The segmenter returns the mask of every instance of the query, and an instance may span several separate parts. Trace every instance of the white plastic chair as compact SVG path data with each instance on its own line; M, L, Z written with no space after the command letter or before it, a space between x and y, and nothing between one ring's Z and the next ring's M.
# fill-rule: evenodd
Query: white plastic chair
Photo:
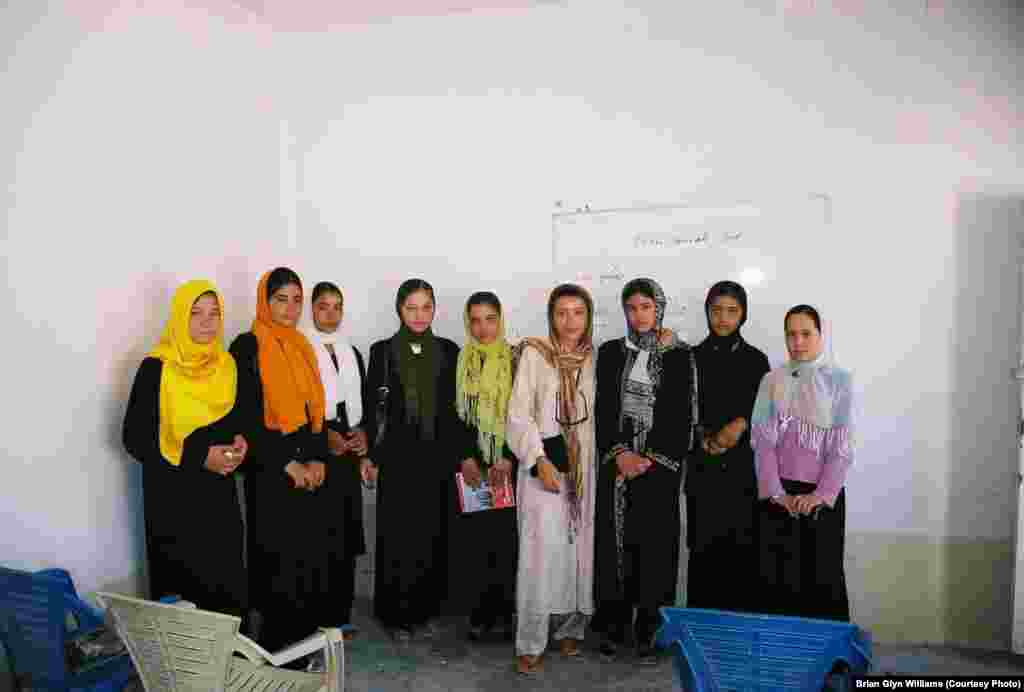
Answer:
M340 629L325 629L276 654L270 654L250 639L239 633L241 619L235 616L133 598L117 594L99 593L98 599L111 615L118 632L124 641L147 692L344 692L344 645ZM309 673L278 668L282 665L319 650L324 652L327 673Z

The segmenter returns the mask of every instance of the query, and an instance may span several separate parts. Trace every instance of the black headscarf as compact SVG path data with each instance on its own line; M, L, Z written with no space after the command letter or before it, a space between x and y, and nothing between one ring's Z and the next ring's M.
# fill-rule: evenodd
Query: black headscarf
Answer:
M705 314L709 330L709 344L717 349L722 348L733 349L741 338L741 329L747 319L748 303L746 291L740 284L727 280L717 282L709 291L705 303ZM731 297L738 302L742 310L742 314L736 330L728 336L718 336L711 327L710 310L715 300L723 296Z

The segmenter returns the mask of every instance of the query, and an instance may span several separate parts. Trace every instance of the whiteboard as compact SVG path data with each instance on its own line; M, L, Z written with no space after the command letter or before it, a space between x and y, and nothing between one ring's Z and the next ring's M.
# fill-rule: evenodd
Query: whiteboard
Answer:
M595 343L624 336L627 327L620 296L626 282L639 277L654 278L664 289L667 299L665 324L690 344L697 344L709 334L703 306L708 290L718 281L728 279L742 284L748 292L749 319L742 329L745 340L766 352L774 368L785 359L783 321L786 310L799 303L812 303L826 318L830 313L820 299L821 282L811 263L831 224L831 199L827 195L810 194L768 199L729 198L696 200L685 203L560 212L552 215L552 262L554 283L571 282L587 287L595 301ZM686 547L685 495L680 494L681 540L675 606L686 606L688 551Z
M811 303L827 317L829 311L817 299L808 276L808 247L821 239L831 221L831 202L829 196L817 193L765 200L749 199L699 200L685 203L609 209L581 209L552 215L552 263L555 283L572 282L588 288L595 301L595 342L624 336L626 328L620 293L626 282L638 277L650 277L662 285L668 299L665 324L691 345L698 343L709 334L703 308L708 289L718 281L730 279L747 288L750 316L742 331L746 340L765 351L775 366L784 359L783 320L786 310L799 303Z

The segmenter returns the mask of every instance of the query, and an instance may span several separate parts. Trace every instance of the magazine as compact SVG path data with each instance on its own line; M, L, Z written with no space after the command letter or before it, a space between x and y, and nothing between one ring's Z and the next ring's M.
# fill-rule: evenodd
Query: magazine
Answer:
M486 474L481 474L481 484L475 489L465 482L462 472L457 472L456 479L460 511L464 513L469 513L495 509L502 509L516 506L511 477L508 477L504 483L496 488L492 488L487 481Z

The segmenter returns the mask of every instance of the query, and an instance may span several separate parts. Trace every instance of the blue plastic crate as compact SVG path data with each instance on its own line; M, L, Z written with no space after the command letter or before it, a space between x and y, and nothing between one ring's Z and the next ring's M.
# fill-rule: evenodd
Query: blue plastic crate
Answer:
M34 690L113 692L121 690L135 673L130 657L125 654L110 658L80 673L72 674L66 670L64 645L69 636L90 632L103 623L103 614L79 598L69 574L65 570L53 569L32 573L0 567L0 635L15 675Z
M829 620L729 612L725 611L666 607L661 609L663 624L658 633L658 645L672 651L677 688L689 692L717 692L722 689L749 692L789 691L796 692L819 692L828 684L833 689L845 689L849 675L867 673L871 662L871 636L853 624ZM846 671L844 675L830 676L837 665Z

